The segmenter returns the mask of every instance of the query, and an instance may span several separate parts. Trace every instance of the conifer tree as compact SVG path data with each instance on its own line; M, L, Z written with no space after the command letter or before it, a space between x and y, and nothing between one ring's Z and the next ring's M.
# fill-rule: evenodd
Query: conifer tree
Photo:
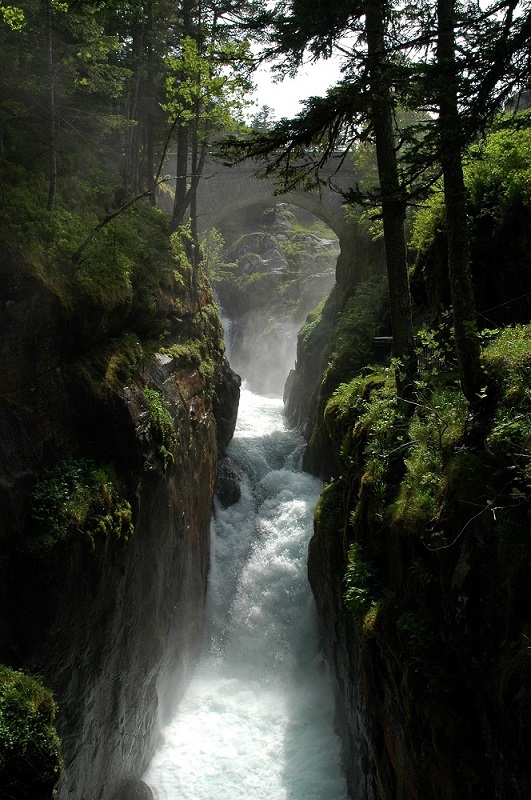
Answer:
M341 141L358 138L362 132L375 138L379 183L375 196L380 204L383 223L394 355L400 364L397 374L398 391L401 396L408 395L414 383L415 369L414 345L405 230L406 196L400 178L397 154L396 99L394 85L398 66L404 72L404 58L398 61L388 33L396 15L388 0L370 0L366 2L330 4L323 1L292 0L280 11L264 11L250 23L252 28L269 30L269 55L283 60L291 69L301 63L308 52L317 57L330 54L335 44L347 34L356 41L348 46L345 81L321 99L313 98L306 103L305 111L293 122L282 121L270 131L255 136L235 150L257 157L272 157L272 169L282 173L285 187L290 188L298 181L305 182L309 171L316 173ZM314 162L306 149L311 145L323 148Z

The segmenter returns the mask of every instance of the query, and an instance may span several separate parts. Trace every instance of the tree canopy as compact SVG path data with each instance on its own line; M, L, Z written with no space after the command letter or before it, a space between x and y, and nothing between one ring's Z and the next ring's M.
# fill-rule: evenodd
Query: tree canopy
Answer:
M0 3L0 156L31 170L48 172L48 210L53 212L57 190L63 191L75 174L89 176L93 185L114 185L114 196L107 197L107 211L118 209L135 197L149 196L154 204L157 185L168 176L175 186L175 228L190 210L201 164L201 154L214 134L231 129L241 119L249 84L250 64L247 41L234 35L231 19L241 3L212 0L185 0L181 4L163 0L92 2L48 0L20 0L14 4Z
M384 230L394 351L405 371L407 385L413 380L415 370L404 227L406 205L421 200L428 187L443 175L447 209L448 267L452 289L455 337L462 388L471 405L479 398L482 379L468 252L465 194L462 159L465 147L480 136L510 96L527 85L530 75L531 6L528 0L495 0L485 3L426 0L420 4L395 5L385 0L331 4L323 1L291 0L273 5L266 4L246 21L249 30L259 31L268 57L276 60L280 72L291 73L307 58L329 57L334 51L343 57L343 79L322 98L308 98L302 113L292 120L282 120L267 131L256 131L246 139L228 143L233 158L252 157L268 160L266 171L281 175L286 188L319 180L321 165L339 149L347 150L360 141L374 141L377 156L378 184L368 192L355 185L345 196L348 202L372 202L380 207ZM399 109L422 112L412 123L399 127Z

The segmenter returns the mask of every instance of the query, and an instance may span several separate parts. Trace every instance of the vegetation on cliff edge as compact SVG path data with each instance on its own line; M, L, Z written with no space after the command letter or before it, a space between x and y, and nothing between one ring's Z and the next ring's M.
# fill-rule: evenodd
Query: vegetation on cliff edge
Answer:
M47 798L51 796L53 787L59 778L62 766L59 740L54 726L56 707L52 695L36 678L0 665L0 784L3 796L18 800Z
M60 462L45 472L34 488L31 501L29 536L26 546L29 552L42 556L48 554L60 543L66 543L74 537L80 537L88 541L93 549L97 538L113 536L126 542L134 531L131 505L119 492L117 477L112 467L99 465L88 459L76 459L70 458Z

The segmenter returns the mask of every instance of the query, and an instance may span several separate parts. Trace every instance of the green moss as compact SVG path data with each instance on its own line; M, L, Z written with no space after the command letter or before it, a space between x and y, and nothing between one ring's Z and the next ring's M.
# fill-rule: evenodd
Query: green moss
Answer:
M341 456L341 464L351 479L357 483L364 503L355 510L357 514L365 514L367 502L372 506L371 518L379 523L383 521L390 495L394 489L390 473L408 445L407 422L404 409L397 401L394 371L388 368L354 378L351 382L339 386L326 406L325 419L330 436Z
M39 680L0 664L0 795L13 800L25 800L31 797L51 796L52 789L59 778L62 765L60 744L54 724L56 709L52 695Z
M381 278L359 284L354 295L345 301L339 292L337 283L326 301L308 316L307 322L299 334L298 362L308 374L302 374L302 381L317 386L309 402L308 417L315 420L308 447L308 461L318 472L323 452L330 449L330 428L325 422L325 407L340 384L347 384L372 362L374 338L380 329L386 306L386 284ZM332 458L328 458L331 474L336 474L337 466Z
M144 390L149 406L149 428L152 439L156 443L157 451L162 461L164 472L174 463L174 450L178 443L178 439L175 430L172 417L162 395L156 390L145 386Z
M131 505L119 494L116 476L112 467L98 465L88 459L66 459L46 472L32 490L29 537L25 545L28 551L41 556L49 554L57 545L81 536L94 547L96 538L113 536L126 541L133 532Z
M386 304L386 282L380 278L368 281L359 285L354 295L347 299L332 330L327 349L327 364L323 376L323 386L330 387L330 393L341 382L348 381L371 361L373 342L381 323L382 311Z
M511 491L515 497L529 496L531 491L531 324L504 328L484 350L484 363L491 381L494 381L500 394L499 400L490 429L486 438L486 446L499 463L512 471Z
M327 298L325 298L307 315L305 323L300 330L298 336L301 347L306 348L311 346L312 339L319 329L322 323L324 309L327 302Z
M432 531L437 526L438 520L441 480L441 463L440 454L424 445L417 445L405 460L406 474L400 485L398 495L392 507L391 519L394 524L400 524L408 531L424 536Z
M366 614L372 610L381 598L381 587L378 580L376 567L367 557L360 543L352 543L348 552L348 562L344 580L345 587L344 598L345 605L354 615L363 620ZM366 622L368 626L376 624L374 619Z
M198 370L205 384L206 394L211 395L215 387L220 363L225 350L222 325L217 306L213 302L201 307L189 322L185 331L172 337L173 341L158 348L160 352L165 353L174 359L178 368L190 368Z
M445 465L455 451L463 442L468 410L465 398L457 387L436 385L432 388L426 383L420 386L416 407L410 421L407 436L407 452L404 459L405 471L395 500L390 510L390 520L395 524L399 524L407 531L425 537L438 532L440 528L440 521L446 486Z
M335 481L329 484L325 487L317 502L314 516L316 524L320 531L324 531L326 535L337 535L342 528L342 524L341 509L342 505L341 501L343 488L340 482Z
M125 332L120 336L112 339L101 346L93 349L74 363L72 370L73 379L80 383L85 391L100 399L104 399L109 392L121 392L124 386L132 382L145 355L145 350L135 333Z

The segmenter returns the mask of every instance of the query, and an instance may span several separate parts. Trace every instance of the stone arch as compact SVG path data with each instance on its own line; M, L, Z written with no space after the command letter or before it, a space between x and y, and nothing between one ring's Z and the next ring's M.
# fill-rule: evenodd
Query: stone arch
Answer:
M341 193L325 186L310 192L297 191L277 196L280 201L287 202L309 211L328 225L338 238L340 250L336 266L336 281L344 290L373 275L382 273L385 269L383 240L374 242L369 232L347 222ZM201 232L218 226L222 219L246 207L256 204L271 201L275 196L275 183L269 179L259 179L256 175L258 167L253 162L245 162L228 167L211 159L205 166L198 190L198 222ZM355 185L356 176L347 159L336 162L331 159L322 172L332 177L334 184L345 190Z
M200 230L205 231L217 226L225 217L251 205L271 201L275 196L275 183L269 179L260 179L256 177L256 166L246 162L229 167L210 161L205 167L198 191L198 222ZM337 191L325 187L319 190L309 192L297 191L278 195L279 200L299 207L308 211L327 224L336 235L340 241L345 233L345 220L343 204L341 196Z

